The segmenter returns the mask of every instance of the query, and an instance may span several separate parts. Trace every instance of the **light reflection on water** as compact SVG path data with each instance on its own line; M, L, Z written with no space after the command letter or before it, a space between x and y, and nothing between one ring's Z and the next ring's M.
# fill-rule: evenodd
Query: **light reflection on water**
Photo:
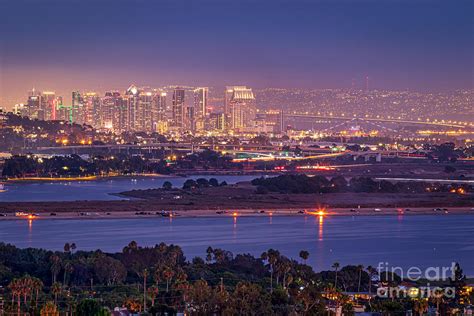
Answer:
M465 272L474 276L474 257L472 253L474 246L474 216L468 215L442 216L438 215L416 216L326 216L298 216L288 217L263 215L258 217L230 216L222 215L222 217L124 219L40 220L30 221L24 220L0 221L0 240L22 247L39 247L57 250L62 250L65 242L75 242L79 250L91 250L99 248L110 252L119 251L133 239L141 245L153 245L161 242L177 244L183 248L187 257L204 256L207 246L224 248L235 253L250 253L257 256L270 248L278 249L282 253L297 260L300 250L307 250L310 254L308 262L318 270L327 269L336 261L344 265L350 264L376 265L381 261L406 268L413 265L423 267L434 266L450 266L451 261L459 261Z

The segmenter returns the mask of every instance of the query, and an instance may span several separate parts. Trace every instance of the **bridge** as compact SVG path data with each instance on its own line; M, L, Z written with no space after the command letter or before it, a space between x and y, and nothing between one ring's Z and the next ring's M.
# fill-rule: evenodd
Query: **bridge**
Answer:
M369 122L395 123L399 124L412 125L416 125L433 126L440 127L461 128L465 128L474 126L473 123L466 123L462 124L456 123L452 123L441 121L433 121L411 120L401 119L383 118L344 116L320 115L309 114L303 113L284 113L284 117L301 118L319 119L332 120L339 120L346 121L359 120Z

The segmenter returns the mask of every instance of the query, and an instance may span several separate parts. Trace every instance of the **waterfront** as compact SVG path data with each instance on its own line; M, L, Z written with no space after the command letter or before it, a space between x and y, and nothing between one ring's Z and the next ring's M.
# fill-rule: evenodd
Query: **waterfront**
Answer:
M329 269L333 262L338 261L343 265L352 264L376 265L380 262L387 262L392 266L399 266L407 268L413 265L422 268L444 266L450 266L452 261L459 261L468 275L474 275L474 258L471 254L474 249L474 217L470 215L444 216L426 215L422 216L293 216L232 217L170 218L87 220L33 220L0 221L0 240L21 247L32 247L61 250L65 242L75 242L79 250L101 249L105 251L119 251L133 239L141 245L153 245L161 242L177 244L182 247L188 259L197 256L205 257L205 251L208 246L224 248L235 253L250 253L257 256L266 249L273 248L297 260L299 251L303 249L310 251L310 257L308 261L316 270Z
M125 198L110 194L133 190L156 188L160 188L165 181L171 182L174 186L181 187L187 179L208 178L215 178L220 182L225 181L230 184L242 181L248 181L258 177L255 175L212 175L198 176L195 175L187 177L166 176L148 177L138 176L105 178L91 181L50 182L46 181L30 182L7 182L5 185L5 191L0 193L0 202L20 202L43 201L63 201L86 200L117 200Z

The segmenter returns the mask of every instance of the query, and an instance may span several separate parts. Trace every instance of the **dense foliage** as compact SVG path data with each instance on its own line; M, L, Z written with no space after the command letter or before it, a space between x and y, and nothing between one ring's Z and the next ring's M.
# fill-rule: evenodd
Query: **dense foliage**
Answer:
M113 173L118 174L145 173L159 173L166 174L170 173L170 169L165 161L153 161L137 156L120 155L111 157L95 156L90 159L84 159L78 155L62 156L54 156L50 158L45 158L30 155L26 156L14 156L5 161L2 173L3 176L16 178L27 177L53 177L76 176L105 175Z
M263 177L252 180L252 184L257 187L257 192L263 194L269 192L292 193L330 193L353 192L363 192L372 193L376 192L385 193L413 193L436 192L449 192L453 191L466 193L472 191L472 186L467 185L449 184L431 184L423 182L400 182L394 183L385 180L377 181L369 177L354 177L349 180L342 176L337 176L330 179L323 176L309 176L302 174L288 174L267 178Z
M16 178L27 177L49 177L82 176L96 175L153 173L166 174L183 170L192 170L198 168L206 170L211 169L226 169L240 167L232 163L230 158L210 150L205 150L201 152L180 156L167 157L163 149L160 155L162 159L150 158L139 155L122 154L114 155L81 155L53 156L49 158L44 158L37 155L15 155L10 158L5 160L2 173L3 176Z
M333 264L333 270L316 273L305 263L310 254L302 249L300 253L301 262L287 258L276 250L270 249L257 258L248 254L235 255L222 249L207 248L205 258L196 257L190 262L186 260L180 247L163 243L150 247L141 247L132 241L121 252L109 254L99 251L76 251L76 245L67 243L62 251L56 252L33 248L23 249L0 243L0 285L5 287L5 310L8 315L28 312L32 315L56 315L61 311L81 315L110 315L109 310L115 307L123 307L132 312L148 311L151 315L175 314L184 311L192 315L311 315L332 314L331 307L342 307L346 316L353 314L353 304L365 305L368 310L400 312L417 306L418 299L389 300L377 298L356 301L343 293L352 292L364 292L375 293L375 271L374 267L348 266L340 268L339 263ZM440 302L444 308L452 308L467 303L469 298L460 291L454 300ZM457 275L451 282L461 289L465 286L465 277L459 267ZM400 285L400 277L393 277L389 282Z

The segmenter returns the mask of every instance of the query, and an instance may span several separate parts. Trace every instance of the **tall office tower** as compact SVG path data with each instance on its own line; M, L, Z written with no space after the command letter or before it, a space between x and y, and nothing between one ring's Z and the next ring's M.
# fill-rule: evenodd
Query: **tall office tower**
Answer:
M181 130L183 130L184 126L185 96L185 90L181 88L177 87L178 88L175 88L173 92L172 107L172 117L171 126L176 129Z
M154 99L153 92L149 91L140 91L139 95L139 99L136 117L137 122L136 127L136 131L140 131L153 132L153 103Z
M225 94L225 109L228 113L228 119L229 121L228 126L233 130L238 132L246 130L253 127L254 125L256 114L256 101L252 89L248 88L245 86L235 86L231 87L227 87Z
M226 127L226 117L224 113L210 113L209 118L209 128L213 130L220 131L224 131Z
M113 123L116 122L115 117L118 111L117 111L115 106L116 102L116 97L121 95L117 92L107 91L101 101L102 107L101 114L101 118L103 127L112 130L118 130L118 124L116 125Z
M26 108L27 108L25 112L28 117L32 119L40 119L40 115L42 120L44 117L43 113L40 108L41 102L41 93L33 89L33 90L29 92L28 100L27 101Z
M123 120L122 116L125 111L122 104L123 103L123 98L118 91L107 91L101 101L101 108L102 106L101 114L102 126L113 131L118 133L122 132Z
M195 127L197 131L203 131L205 128L207 115L208 99L208 87L201 87L203 88L198 88L194 90L194 107L196 120L195 121Z
M131 85L127 90L125 94L125 100L127 100L127 111L128 121L125 125L126 127L125 131L136 131L140 129L137 129L139 122L138 123L139 115L139 96L140 92L135 85Z
M42 113L42 117L39 117L39 119L48 120L56 120L56 116L57 100L55 93L56 92L49 91L45 91L42 93L40 109Z
M73 91L72 94L72 114L73 122L77 124L81 124L81 125L85 123L83 114L84 112L84 100L82 94L78 91Z
M189 131L194 132L196 128L196 117L194 104L190 104L188 103L185 107L185 113L184 117L183 126L184 131Z
M167 131L167 114L166 116L167 108L166 99L167 93L160 91L156 91L153 97L152 116L152 129L154 132L157 131L163 133Z
M83 94L83 103L82 110L79 114L82 118L82 123L98 128L101 127L101 100L98 94L94 92L88 92Z

